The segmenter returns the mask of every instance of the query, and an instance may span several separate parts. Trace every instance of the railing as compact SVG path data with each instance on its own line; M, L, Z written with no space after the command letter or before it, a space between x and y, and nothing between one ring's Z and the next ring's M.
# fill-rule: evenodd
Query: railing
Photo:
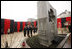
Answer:
M71 33L68 33L66 37L64 39L57 47L58 48L63 48L63 47L65 44Z

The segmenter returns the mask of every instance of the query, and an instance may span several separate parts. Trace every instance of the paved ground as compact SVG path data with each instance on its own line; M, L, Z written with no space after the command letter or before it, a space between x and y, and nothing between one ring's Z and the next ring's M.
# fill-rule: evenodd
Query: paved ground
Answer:
M11 48L24 48L22 47L22 43L24 40L26 44L26 39L29 37L26 36L25 38L23 32L15 32L12 34L1 35L1 48L4 48L5 46L5 41L8 41L8 46ZM27 44L23 47L26 48L30 48ZM33 34L33 36L37 35L37 33L35 34Z
M28 37L26 36L25 38L23 32L15 32L12 34L1 35L1 48L4 48L5 47L5 43L7 40L8 43L8 45L10 48L31 48L27 45L26 40ZM22 46L22 42L25 41L26 45L23 47ZM38 33L34 34L32 35L34 36L38 34ZM67 48L67 43L65 44L66 46ZM60 32L59 31L59 33L60 33ZM68 46L69 46L69 45L68 44ZM64 47L65 47L65 46L64 45Z

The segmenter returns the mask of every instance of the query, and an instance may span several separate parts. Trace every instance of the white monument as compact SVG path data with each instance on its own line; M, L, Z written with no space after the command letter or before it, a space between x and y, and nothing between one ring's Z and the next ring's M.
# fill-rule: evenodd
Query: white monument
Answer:
M40 44L44 45L48 47L50 47L48 46L52 44L51 41L53 40L56 35L57 37L57 23L56 10L50 5L48 1L38 1L37 4L37 10L38 22L38 26L39 40Z

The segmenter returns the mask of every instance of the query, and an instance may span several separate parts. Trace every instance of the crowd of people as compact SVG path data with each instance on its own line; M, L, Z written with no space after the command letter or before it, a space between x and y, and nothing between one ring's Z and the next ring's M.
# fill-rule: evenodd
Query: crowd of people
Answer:
M32 25L28 25L24 27L24 37L26 37L26 33L29 38L31 36L32 37L33 32L34 34L37 33L37 27L33 27Z

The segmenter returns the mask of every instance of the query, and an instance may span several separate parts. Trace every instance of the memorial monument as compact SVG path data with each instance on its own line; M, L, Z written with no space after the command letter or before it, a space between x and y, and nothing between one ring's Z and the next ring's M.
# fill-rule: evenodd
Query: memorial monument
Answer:
M40 44L44 45L48 47L50 47L48 46L52 44L52 40L54 40L54 37L57 36L57 20L56 13L56 9L53 8L48 1L38 1L37 4L37 9L38 23L38 29L39 37L38 35Z

